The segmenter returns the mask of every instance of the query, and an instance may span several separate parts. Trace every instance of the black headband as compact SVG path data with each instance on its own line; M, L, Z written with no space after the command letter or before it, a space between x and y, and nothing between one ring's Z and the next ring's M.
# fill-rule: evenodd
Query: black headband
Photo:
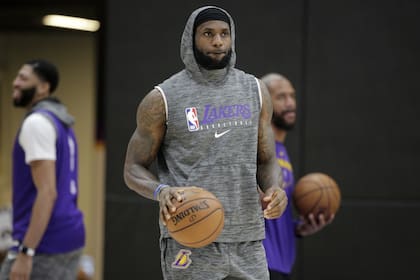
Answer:
M195 19L194 26L194 32L198 26L205 22L213 20L218 20L223 21L229 24L229 28L230 26L230 20L227 14L221 10L217 8L208 8L204 10L203 10L199 13Z

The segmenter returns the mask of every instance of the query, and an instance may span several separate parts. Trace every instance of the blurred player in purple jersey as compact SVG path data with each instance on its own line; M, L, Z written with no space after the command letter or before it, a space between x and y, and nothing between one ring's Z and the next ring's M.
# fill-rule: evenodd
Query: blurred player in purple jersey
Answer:
M291 279L291 274L295 260L296 252L296 237L308 236L317 232L333 221L333 215L328 221L322 214L316 217L311 213L307 219L300 217L299 221L294 220L292 203L289 203L283 215L277 219L266 220L266 238L263 242L266 251L268 264L270 273L270 280L278 280ZM294 87L288 79L281 75L276 73L264 75L261 79L267 87L271 95L273 107L272 128L274 133L276 145L276 155L283 174L283 178L285 185L285 189L289 202L292 202L292 195L295 183L291 163L284 143L287 133L294 127L296 120L296 96Z
M13 152L13 230L12 235L15 244L10 249L1 269L0 279L72 280L76 278L79 261L85 242L85 232L83 216L77 205L78 189L78 161L77 142L72 127L74 120L72 116L68 114L64 105L57 99L51 96L58 84L59 76L56 66L44 60L37 59L26 62L20 69L13 83L13 102L16 107L25 108L27 112L16 137Z

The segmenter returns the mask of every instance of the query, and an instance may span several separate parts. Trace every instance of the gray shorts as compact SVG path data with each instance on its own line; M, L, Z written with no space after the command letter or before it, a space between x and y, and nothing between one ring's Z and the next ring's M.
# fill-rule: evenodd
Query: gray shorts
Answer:
M36 254L33 258L33 265L30 279L33 280L75 280L77 274L80 258L82 254L82 248L68 253L58 254ZM10 251L1 266L0 280L8 280L9 278L10 271L16 257L17 253Z
M190 248L181 245L171 238L163 238L160 243L161 251L161 260L162 272L165 280L193 280L197 279L216 280L227 279L268 280L269 276L266 259L266 255L261 241L257 241L236 243L213 243L202 248Z

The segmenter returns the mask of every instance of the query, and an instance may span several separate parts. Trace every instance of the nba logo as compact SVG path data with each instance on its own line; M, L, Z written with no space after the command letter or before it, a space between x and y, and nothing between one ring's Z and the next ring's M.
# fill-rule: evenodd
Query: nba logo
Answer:
M197 109L194 107L188 107L190 108L186 108L185 111L187 122L188 130L191 131L195 131L199 130L199 122L198 118Z

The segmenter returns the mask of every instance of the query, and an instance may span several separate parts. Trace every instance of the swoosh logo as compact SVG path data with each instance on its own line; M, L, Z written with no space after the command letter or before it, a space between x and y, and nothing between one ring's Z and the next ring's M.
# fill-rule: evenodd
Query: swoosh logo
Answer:
M221 133L220 134L216 131L214 135L215 138L219 138L228 133L229 131L230 133L230 129L228 130L227 130Z

